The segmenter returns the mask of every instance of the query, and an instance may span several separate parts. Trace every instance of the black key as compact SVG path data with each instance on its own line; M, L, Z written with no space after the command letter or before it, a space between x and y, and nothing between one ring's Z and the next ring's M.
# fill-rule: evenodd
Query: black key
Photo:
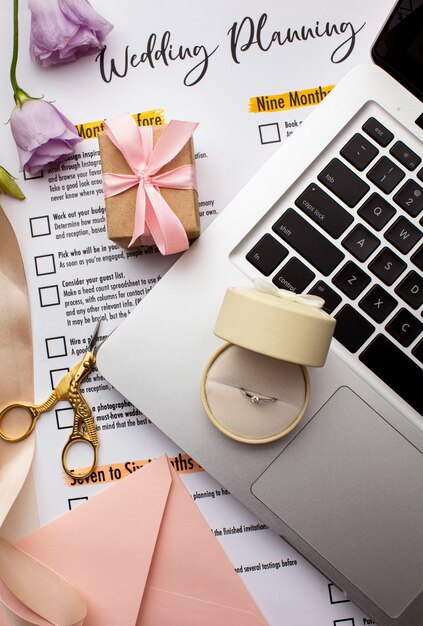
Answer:
M318 180L322 183L351 208L355 206L369 190L369 186L360 178L338 159L334 158L322 171L318 176Z
M316 184L311 184L295 201L296 206L306 213L311 219L317 223L328 233L335 238L339 237L353 221L351 214L347 211Z
M340 153L347 161L356 167L359 171L363 171L376 156L380 152L371 143L360 134L356 133L341 150Z
M377 143L383 147L385 147L391 142L394 137L394 135L376 119L372 116L362 127L365 132L374 139Z
M399 251L405 254L409 252L420 239L422 236L421 230L416 227L408 220L404 217L399 217L390 228L386 231L385 235L386 239L392 243Z
M383 198L378 193L373 193L363 204L357 213L376 230L380 231L395 214L396 212L395 208L392 206Z
M405 175L403 171L388 158L384 156L382 156L367 174L367 177L380 189L386 193L390 193L395 188Z
M418 412L423 414L423 396L421 388L421 384L416 384L422 379L422 369L387 338L383 335L378 335L361 354L359 358L367 367L406 402Z
M345 255L324 236L298 214L294 209L289 208L282 216L272 227L274 231L284 240L287 242L309 262L324 275L329 275L337 265L341 262Z
M392 285L401 273L406 269L407 265L402 259L395 254L388 248L383 248L378 254L374 260L368 266L371 271L387 285Z
M285 289L298 293L302 293L315 277L315 274L299 260L296 258L291 258L278 274L273 278L273 282L278 288Z
M423 328L423 323L421 322L406 309L401 309L390 322L386 325L386 329L399 343L405 347L408 347L419 335Z
M327 313L331 314L334 309L339 305L342 300L341 296L335 292L332 288L322 281L318 281L309 292L309 293L320 297L324 299L325 303L322 308Z
M412 309L418 309L423 303L423 276L412 270L407 275L395 289L395 291Z
M288 250L281 245L276 239L269 234L265 234L246 256L247 260L257 269L266 276L270 275L288 254Z
M413 180L409 179L394 196L393 200L411 216L416 218L423 209L423 188Z
M334 277L332 281L335 285L349 297L352 299L356 298L370 282L370 277L352 261L348 261Z
M417 174L417 177L421 180L423 181L423 168L421 168Z
M423 271L423 245L412 255L411 260L419 269Z
M423 363L423 338L415 347L414 349L413 347L412 353L419 361Z
M380 323L384 321L395 308L397 304L397 301L379 285L374 285L360 302L359 305L375 322Z
M374 331L375 327L350 305L346 304L335 316L337 322L335 327L334 336L341 344L351 352L354 353L364 344Z
M342 245L347 249L360 261L365 261L380 244L380 240L362 225L358 223L342 242Z
M421 163L421 158L401 141L397 141L390 149L390 153L403 165L408 169L412 171Z

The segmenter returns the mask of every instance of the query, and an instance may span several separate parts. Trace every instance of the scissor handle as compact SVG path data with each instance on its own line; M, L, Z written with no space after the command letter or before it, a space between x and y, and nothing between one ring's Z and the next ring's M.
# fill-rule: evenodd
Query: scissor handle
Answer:
M29 403L19 402L11 403L0 411L0 438L10 442L18 442L24 439L30 435L34 429L37 420L40 414L50 409L57 401L56 393L53 391L49 398L42 405L37 405ZM12 436L5 433L2 427L3 421L6 415L12 411L20 409L25 411L31 415L31 421L27 429L21 434L16 436Z
M97 463L97 454L98 444L92 441L91 438L82 433L72 434L65 445L62 452L62 465L65 472L71 477L77 479L82 479L88 477L93 471ZM92 447L93 453L93 462L89 468L79 472L76 470L69 468L67 462L67 454L72 445L83 442L81 443L88 443Z
M69 400L74 410L74 419L72 432L62 452L62 463L64 471L72 478L84 478L90 475L94 469L97 463L97 451L99 443L93 416L90 408L79 389L79 379L73 379L70 384L69 389ZM78 442L87 443L93 448L93 462L90 468L80 472L69 468L67 461L67 454L71 446ZM82 431L84 426L85 432Z

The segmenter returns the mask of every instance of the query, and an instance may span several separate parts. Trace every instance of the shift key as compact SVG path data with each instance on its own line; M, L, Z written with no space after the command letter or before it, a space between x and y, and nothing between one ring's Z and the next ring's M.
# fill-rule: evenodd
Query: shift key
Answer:
M308 222L304 219L293 209L290 207L272 227L273 231L289 244L311 264L324 275L328 276L341 261L345 255L334 245Z

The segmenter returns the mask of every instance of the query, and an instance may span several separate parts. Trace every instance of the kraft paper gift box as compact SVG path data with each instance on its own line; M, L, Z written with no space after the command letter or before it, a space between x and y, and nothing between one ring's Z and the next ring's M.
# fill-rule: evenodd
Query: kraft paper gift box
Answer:
M138 189L138 184L121 193L105 198L108 238L123 247L128 248L134 233L135 207ZM188 240L193 240L200 235L200 226L197 191L193 188L168 188L159 186L160 193L182 224L187 236ZM120 150L116 147L105 130L98 135L102 167L103 173L127 174L132 175L133 171ZM159 176L176 168L188 165L194 167L194 158L193 141L191 137L178 153L157 172ZM136 238L132 245L136 246L145 245L152 245L156 244L150 233ZM151 126L153 137L153 143L154 149L165 130L166 126Z

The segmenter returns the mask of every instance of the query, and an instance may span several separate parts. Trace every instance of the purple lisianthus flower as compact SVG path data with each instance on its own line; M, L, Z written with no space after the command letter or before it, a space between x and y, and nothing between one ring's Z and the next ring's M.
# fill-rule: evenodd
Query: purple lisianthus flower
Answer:
M17 145L21 168L34 176L47 166L50 166L62 161L73 152L77 143L81 140L74 125L50 103L43 100L27 99L20 106L16 106L11 113L10 121L12 134Z
M38 59L43 66L48 66L54 64L69 63L101 49L104 40L114 26L96 12L87 0L29 0L29 7L31 11L30 53L32 60Z

